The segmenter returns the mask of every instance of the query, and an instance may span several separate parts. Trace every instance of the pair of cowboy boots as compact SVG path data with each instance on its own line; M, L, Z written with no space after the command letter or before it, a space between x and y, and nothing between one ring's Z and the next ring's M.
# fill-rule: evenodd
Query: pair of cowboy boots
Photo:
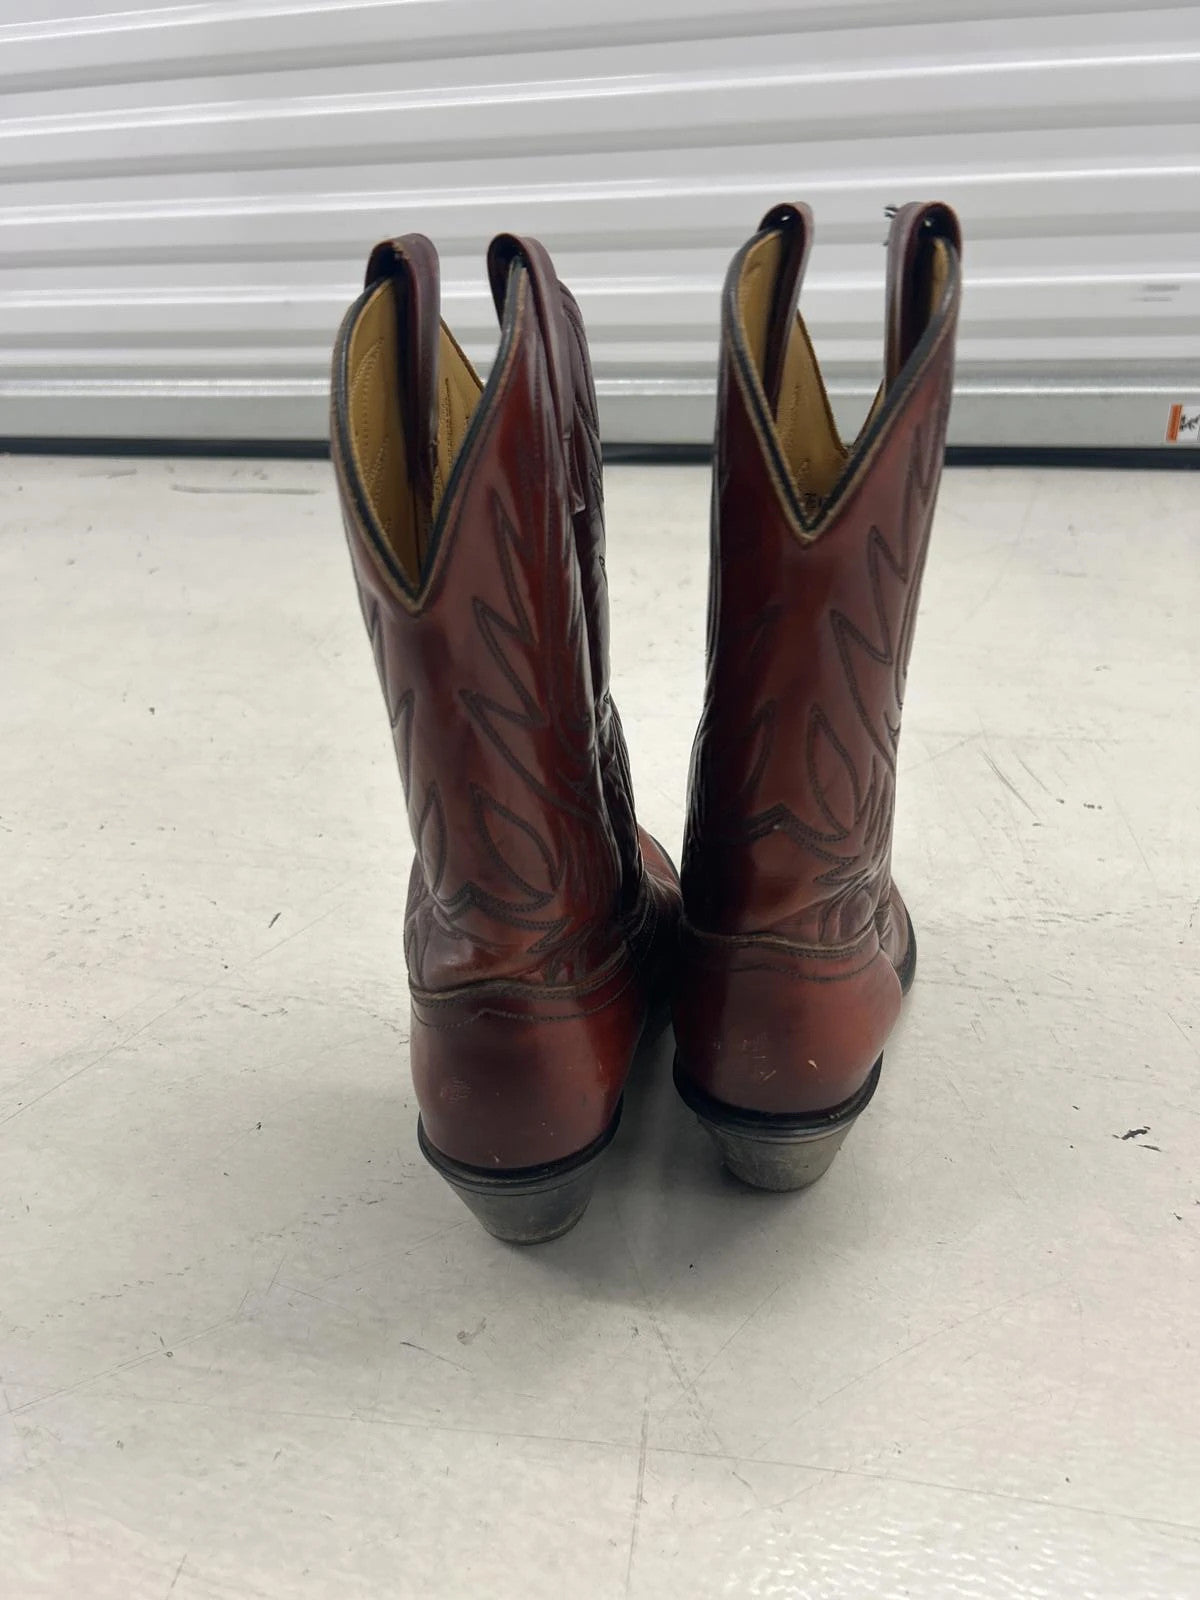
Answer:
M333 371L332 451L355 578L387 705L415 848L404 933L412 1004L411 1054L422 1151L494 1235L527 1243L563 1234L585 1210L638 1045L674 1019L677 1086L737 1176L764 1189L799 1189L821 1176L878 1083L883 1047L916 969L913 927L890 872L896 762L907 666L944 447L960 289L960 235L953 212L937 204L906 206L894 216L888 245L884 382L854 444L841 442L797 303L812 232L807 207L777 206L732 261L722 296L706 694L694 751L681 885L665 849L637 825L622 727L610 693L601 460L595 395L580 311L539 243L502 234L487 253L501 344L484 385L440 318L437 253L420 234L379 245L337 339Z

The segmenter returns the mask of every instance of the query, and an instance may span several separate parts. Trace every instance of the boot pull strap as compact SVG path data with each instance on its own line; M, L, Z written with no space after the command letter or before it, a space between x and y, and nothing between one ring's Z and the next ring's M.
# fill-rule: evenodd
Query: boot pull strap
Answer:
M503 320L513 262L519 260L528 274L536 316L541 330L548 370L551 402L569 470L574 416L573 389L570 362L570 336L563 305L561 287L548 253L537 240L501 233L492 240L487 256L489 280L498 316Z
M811 209L803 203L783 203L773 207L763 218L758 231L778 230L782 233L783 251L768 327L763 374L763 385L772 417L777 415L788 343L797 312L799 298L812 241L813 219Z
M916 347L931 318L930 295L933 241L941 239L958 259L962 246L959 224L953 209L942 203L909 203L896 211L890 227L887 249L885 388L891 387Z
M420 496L420 505L432 507L436 463L440 332L440 274L437 250L426 236L415 233L379 243L371 253L366 272L367 287L385 278L393 283L396 297L399 347L398 369L401 392L409 480Z

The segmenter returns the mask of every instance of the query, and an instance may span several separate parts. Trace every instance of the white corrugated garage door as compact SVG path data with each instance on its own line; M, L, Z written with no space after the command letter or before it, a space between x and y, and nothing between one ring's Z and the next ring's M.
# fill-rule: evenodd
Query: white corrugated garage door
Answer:
M442 249L447 319L483 367L495 341L481 250L500 227L539 235L588 316L609 442L701 442L710 434L718 286L730 251L778 198L809 199L819 233L804 304L840 412L856 420L878 379L885 207L908 198L946 198L961 210L968 243L968 288L952 438L966 444L1145 446L1163 443L1172 402L1200 400L1200 6L1147 9L1095 0L997 0L971 7L954 0L578 0L552 8L543 0L266 0L126 9L111 15L84 0L5 0L0 43L0 436L315 439L325 436L328 347L372 241L391 232L426 230Z

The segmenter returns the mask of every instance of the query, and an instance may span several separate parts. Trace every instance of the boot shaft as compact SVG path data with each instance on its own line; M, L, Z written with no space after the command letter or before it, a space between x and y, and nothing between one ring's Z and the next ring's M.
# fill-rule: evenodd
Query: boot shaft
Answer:
M643 878L644 866L636 820L628 755L620 717L610 691L610 629L601 451L598 410L583 319L573 295L561 285L564 310L569 332L569 349L574 401L571 465L576 498L573 522L584 610L587 626L597 732L597 745L606 804L622 866L622 908L628 910L635 904Z
M896 762L906 675L945 441L960 285L958 223L944 206L909 206L896 215L889 240L885 379L859 439L848 449L839 438L796 301L808 251L810 217L803 207L778 207L733 261L723 295L713 508L708 670L704 707L695 745L683 871L688 923L711 934L768 933L805 948L852 947L884 912L888 901Z
M612 920L621 889L621 866L603 798L588 634L571 518L580 498L572 483L573 384L568 330L558 282L538 245L505 238L494 243L488 265L501 322L500 346L489 383L482 387L439 317L436 256L428 242L411 236L373 254L366 290L345 318L334 355L333 454L354 574L388 710L416 853L404 939L413 986L430 992L496 979L567 985L603 966L617 946Z

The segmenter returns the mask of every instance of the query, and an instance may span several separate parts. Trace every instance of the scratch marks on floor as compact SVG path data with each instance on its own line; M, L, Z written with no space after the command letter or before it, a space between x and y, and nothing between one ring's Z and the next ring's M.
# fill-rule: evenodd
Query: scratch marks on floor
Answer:
M631 1524L629 1548L625 1573L624 1592L626 1597L630 1594L634 1562L636 1553L644 1495L650 1409L650 1399L647 1393L643 1408L636 1489Z
M1037 814L1035 809L997 764L990 754L984 751L984 760L997 778L1029 813L1036 818Z

